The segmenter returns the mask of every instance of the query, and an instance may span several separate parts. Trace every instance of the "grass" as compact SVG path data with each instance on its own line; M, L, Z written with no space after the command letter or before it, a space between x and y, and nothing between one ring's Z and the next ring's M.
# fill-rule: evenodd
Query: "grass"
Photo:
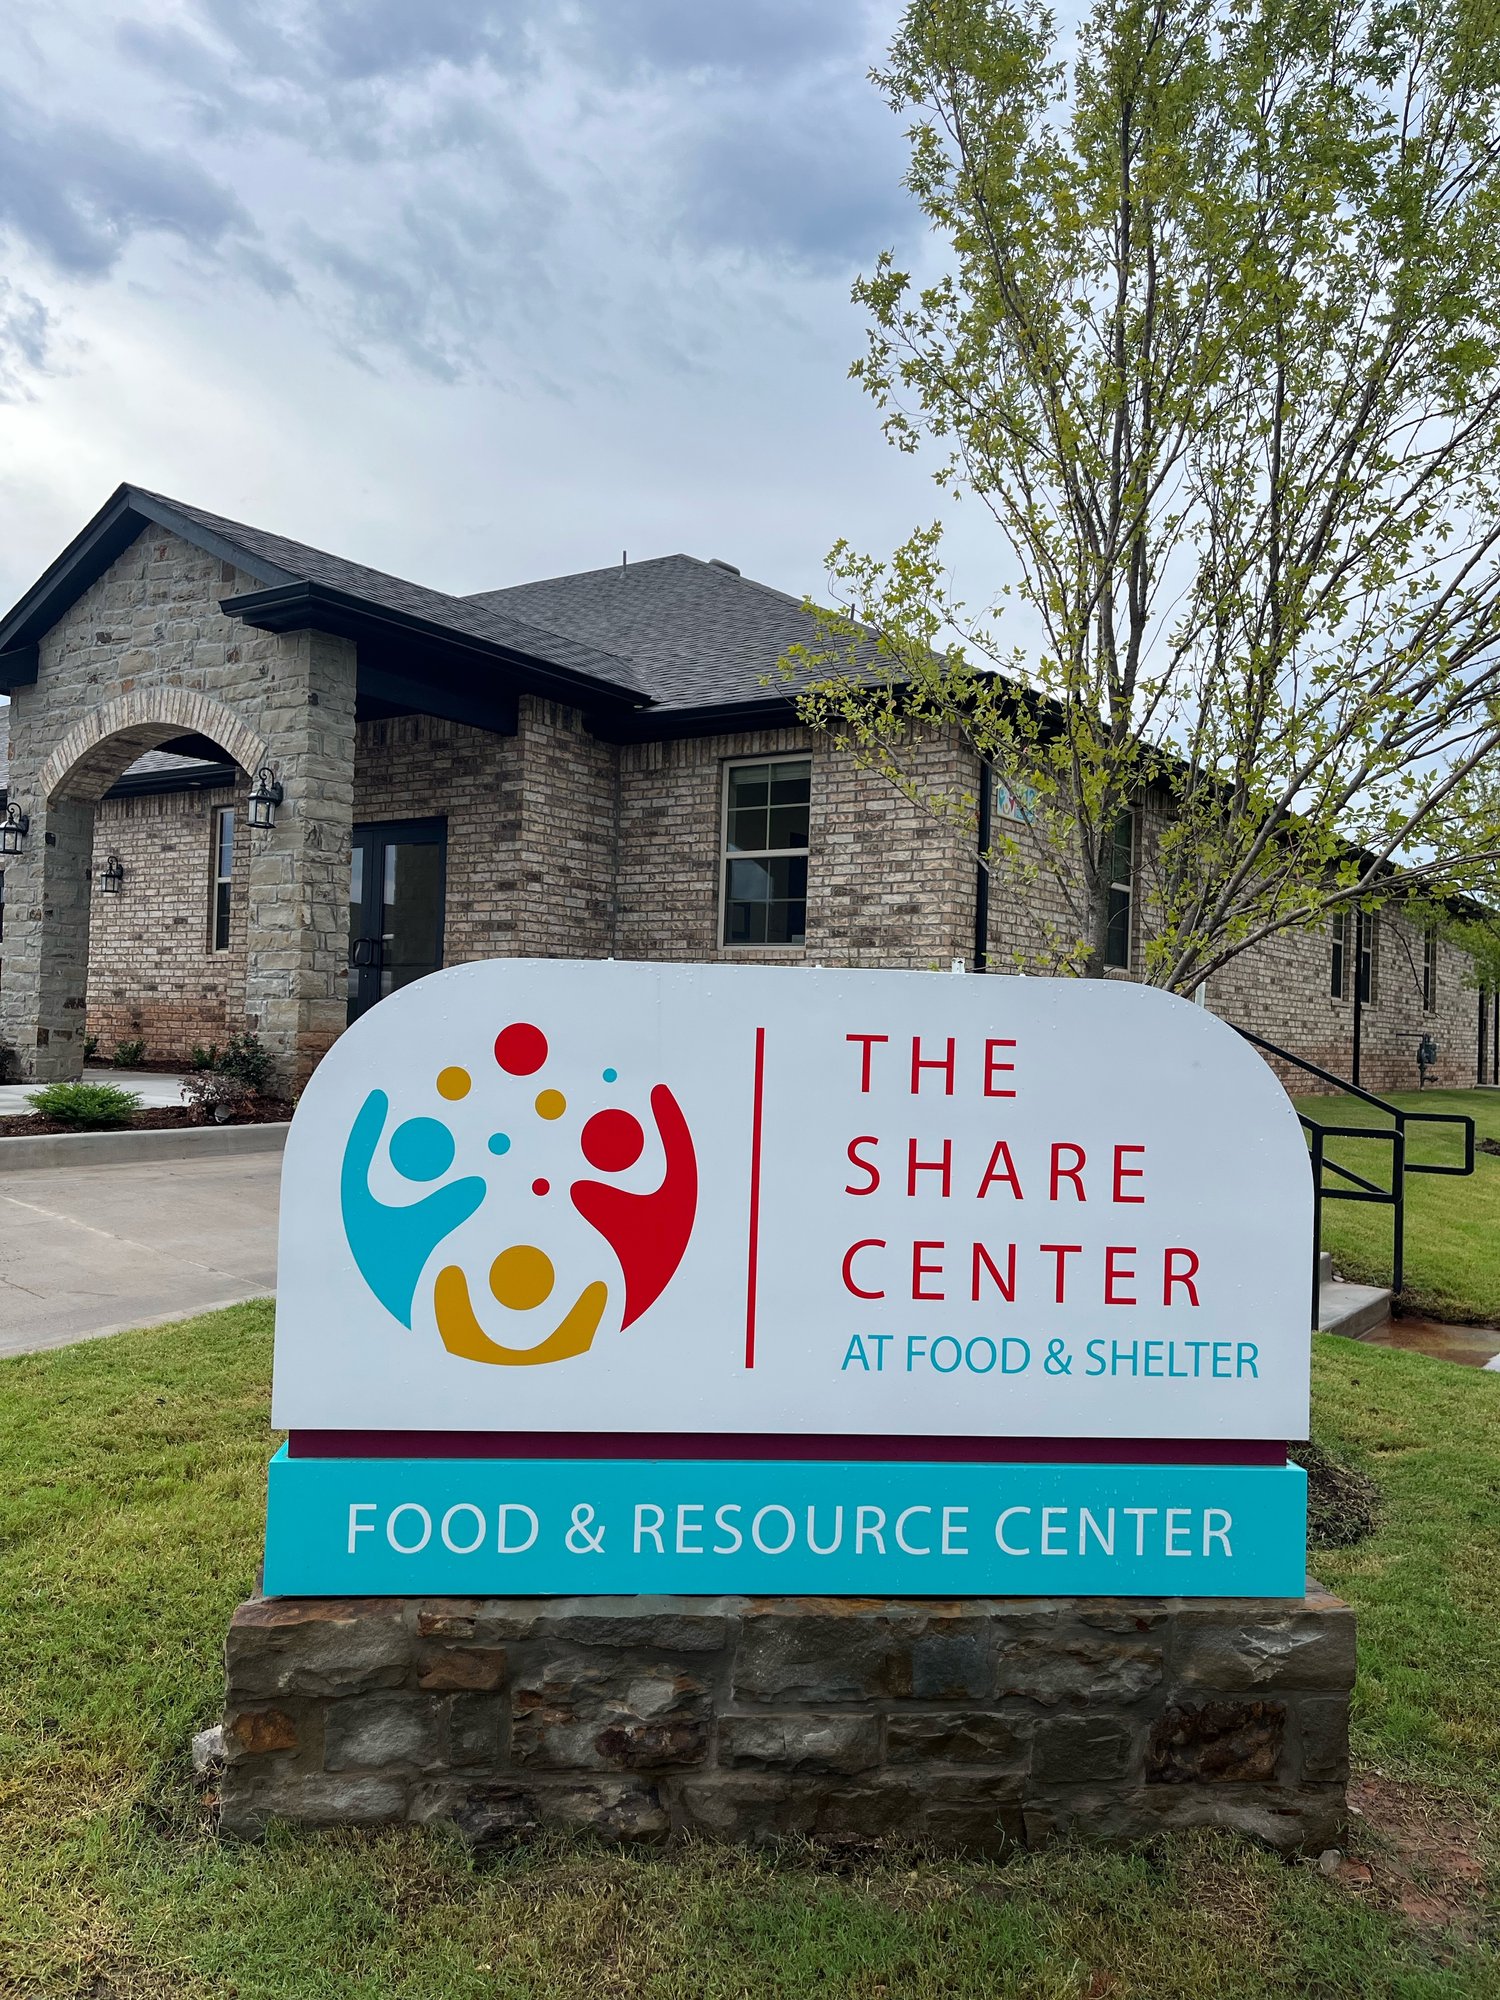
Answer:
M573 2000L838 1996L838 2000L1270 2000L1447 2000L1500 1994L1495 1905L1476 1892L1463 1913L1381 1892L1382 1836L1362 1836L1377 1878L1366 1894L1223 1837L1187 1837L1121 1853L1069 1848L986 1865L886 1855L741 1854L690 1844L661 1853L614 1853L579 1843L539 1842L479 1862L442 1831L276 1833L261 1846L221 1845L189 1780L187 1742L219 1706L221 1641L232 1604L250 1588L259 1546L271 1312L251 1307L0 1364L0 1652L0 1993L94 2000ZM1384 1487L1383 1523L1373 1539L1318 1563L1361 1612L1358 1754L1420 1812L1450 1819L1489 1857L1500 1781L1500 1638L1495 1579L1500 1573L1500 1378L1325 1339L1316 1352L1316 1398L1324 1440L1373 1469Z
M1479 1323L1500 1321L1500 1156L1476 1153L1474 1177L1409 1176L1406 1191L1406 1296L1409 1309L1440 1320ZM1339 1201L1324 1204L1323 1243L1342 1273L1358 1282L1390 1284L1392 1211L1386 1206ZM1500 1091L1430 1091L1393 1094L1390 1101L1408 1110L1467 1113L1475 1119L1476 1137L1500 1140ZM1389 1186L1391 1148L1385 1142L1329 1141L1329 1157L1383 1186ZM1389 1126L1389 1120L1373 1107L1346 1095L1296 1099L1312 1117L1331 1124ZM1416 1126L1408 1128L1409 1158L1420 1162L1455 1163L1462 1158L1457 1133Z

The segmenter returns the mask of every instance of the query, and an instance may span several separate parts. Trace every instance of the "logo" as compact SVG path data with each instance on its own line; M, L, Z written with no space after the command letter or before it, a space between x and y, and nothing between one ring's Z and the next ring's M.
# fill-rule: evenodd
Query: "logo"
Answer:
M392 1109L386 1091L371 1089L351 1127L342 1160L339 1195L345 1238L367 1287L388 1313L410 1329L423 1276L438 1250L491 1201L500 1214L515 1218L526 1200L566 1199L599 1246L607 1275L589 1275L542 1339L518 1346L494 1337L480 1321L468 1273L455 1254L441 1262L431 1286L435 1321L445 1349L462 1359L496 1365L538 1365L571 1358L589 1351L616 1294L622 1331L644 1315L671 1283L687 1247L697 1211L698 1173L692 1135L674 1094L661 1082L648 1091L649 1116L664 1165L658 1185L641 1189L623 1181L647 1153L647 1125L633 1111L606 1102L582 1115L555 1086L534 1089L550 1057L547 1037L536 1025L515 1021L501 1030L493 1045L495 1071L478 1081L464 1066L445 1066L434 1079L434 1094L471 1133L475 1108L495 1106L495 1125L483 1142L483 1172L458 1172L460 1143L446 1116L426 1111L397 1122L386 1137ZM558 1273L553 1258L534 1243L512 1240L494 1254L486 1274L489 1293L507 1314L526 1315L559 1305ZM557 1190L549 1176L528 1173L528 1159L549 1127L560 1133L578 1118L577 1148L588 1174ZM371 1175L385 1169L384 1178L432 1190L405 1201L389 1201L372 1191ZM599 1074L607 1091L622 1085L619 1071L607 1066Z

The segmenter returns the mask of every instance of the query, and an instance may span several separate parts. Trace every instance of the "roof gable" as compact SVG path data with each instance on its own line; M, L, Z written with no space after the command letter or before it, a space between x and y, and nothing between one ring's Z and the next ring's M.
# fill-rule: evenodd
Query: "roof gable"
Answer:
M439 641L497 664L534 665L558 679L551 692L639 701L644 695L628 662L603 647L549 631L509 610L439 592L136 487L124 484L0 623L0 689L35 679L35 644L148 525L164 528L254 577L264 590L221 601L226 613L275 629L356 629L366 625L391 637L407 634Z

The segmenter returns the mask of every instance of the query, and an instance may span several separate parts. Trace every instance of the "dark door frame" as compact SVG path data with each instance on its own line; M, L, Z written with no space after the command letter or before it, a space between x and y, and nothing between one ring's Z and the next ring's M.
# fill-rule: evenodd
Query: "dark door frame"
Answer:
M355 822L352 831L352 848L363 851L359 936L350 943L348 963L350 971L359 975L348 1002L350 1023L379 1001L383 938L382 926L384 873L381 863L384 848L391 845L435 845L438 850L438 919L434 968L440 969L444 961L446 910L447 817L443 815L415 819Z

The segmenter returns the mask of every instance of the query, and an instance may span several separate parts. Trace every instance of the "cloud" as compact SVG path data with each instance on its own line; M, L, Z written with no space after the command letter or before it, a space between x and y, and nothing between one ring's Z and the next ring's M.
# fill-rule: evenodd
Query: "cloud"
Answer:
M717 341L709 300L713 272L784 271L840 279L897 233L903 211L894 127L863 72L878 43L869 9L895 0L365 0L180 0L170 9L131 0L63 0L37 17L30 105L69 104L68 116L0 106L0 218L71 278L107 279L136 238L167 232L191 248L172 282L199 295L230 271L364 368L407 367L434 381L529 379L547 394L564 394L580 371L598 380L624 366L623 342L691 369Z
M757 94L744 89L728 100L696 132L687 151L682 217L685 234L698 244L799 261L817 270L844 270L873 254L908 224L910 209L900 187L903 159L899 136L870 93L857 93L820 73L783 94L771 119Z
M56 268L71 275L98 276L111 270L132 238L143 231L165 231L201 248L218 245L231 231L251 229L249 217L233 193L207 173L185 151L161 149L132 135L109 131L94 121L47 115L15 93L0 91L0 220Z
M27 395L29 380L47 371L54 320L40 299L0 276L0 401L12 401Z
M557 21L573 59L606 71L669 74L704 71L774 80L835 57L857 61L866 35L864 9L854 0L707 0L591 0L572 9L534 8L533 21Z
M255 0L195 0L183 23L126 19L116 32L119 48L165 76L187 84L206 101L236 102L268 82L294 85L306 90L364 84L376 79L412 76L441 63L467 69L482 60L515 60L524 44L522 27L502 10L472 4L472 0L283 0L283 4L255 4Z
M465 70L484 62L521 74L558 56L573 68L612 80L702 72L775 79L830 58L858 59L867 34L863 0L507 0L502 6L474 0L191 0L190 27L129 19L120 28L120 43L129 53L207 94L238 93L241 82L222 62L215 80L203 52L217 42L263 78L315 88L414 76L441 64Z

